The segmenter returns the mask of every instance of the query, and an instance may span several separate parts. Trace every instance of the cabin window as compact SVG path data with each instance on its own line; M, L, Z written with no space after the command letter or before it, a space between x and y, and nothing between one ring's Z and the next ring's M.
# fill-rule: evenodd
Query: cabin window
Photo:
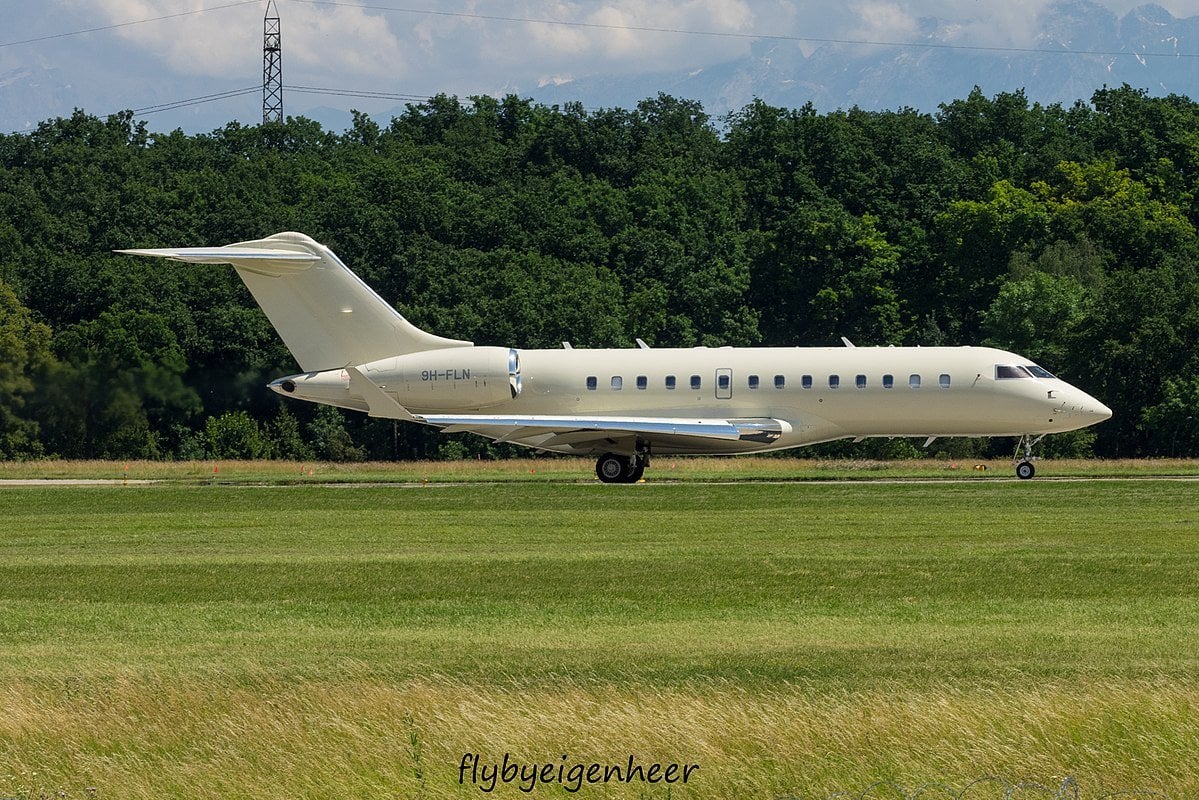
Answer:
M753 389L759 388L759 375L748 375L748 388Z
M884 389L889 389L893 388L894 384L894 376L891 374L884 374L882 377L882 385Z
M785 376L781 375L774 375L774 387L777 389L783 389L785 386Z
M674 390L676 387L676 376L672 375L665 376L665 388L668 390Z
M1030 364L1025 366L1025 369L1032 373L1033 376L1037 378L1050 379L1054 379L1057 377L1040 366Z
M718 390L727 391L730 387L730 383L731 379L729 375L725 374L720 374L717 378Z
M939 377L939 384L940 388L945 389L950 388L951 382L951 378L949 374L941 374Z
M921 376L918 374L911 374L909 377L909 387L913 389L919 389L921 385Z
M831 389L835 389L839 388L840 379L838 375L833 374L828 376L828 387Z
M621 390L623 386L623 380L622 376L613 376L611 379L611 389L615 391Z
M587 390L591 391L595 391L598 385L598 381L596 376L588 376L586 379L586 386Z
M865 375L860 374L855 377L855 384L856 388L861 389L866 388L867 384L867 379Z
M690 379L690 386L692 390L698 390L701 388L702 382L700 375L692 375Z
M995 376L997 380L1010 379L1024 379L1032 377L1031 373L1022 367L1014 365L997 365L995 368Z
M643 390L647 389L648 381L647 376L641 375L643 376L637 376L636 381L636 385L638 390Z
M811 389L813 385L813 379L811 375L803 375L801 379L801 384L803 389Z

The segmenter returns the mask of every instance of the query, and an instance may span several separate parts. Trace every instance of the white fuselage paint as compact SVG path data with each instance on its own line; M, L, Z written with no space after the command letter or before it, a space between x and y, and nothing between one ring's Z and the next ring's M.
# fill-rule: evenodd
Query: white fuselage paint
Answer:
M735 348L699 348L519 350L521 385L520 395L497 400L493 386L486 402L470 407L460 401L453 406L465 413L594 417L613 415L650 418L770 418L786 422L790 427L774 442L690 440L658 443L657 453L732 453L782 449L847 437L1012 436L1070 431L1110 418L1111 411L1095 398L1057 378L996 378L997 365L1030 365L1029 359L1001 350L979 347L945 347ZM351 392L348 377L336 370L312 375L291 396L366 411L366 400ZM472 348L454 348L425 353L439 364L443 392L468 396L479 378L477 369L462 381L458 361L469 361ZM418 396L398 390L404 379L388 359L366 373L388 394L416 415L445 412L445 405L420 403ZM580 452L569 444L533 445L564 452ZM667 377L673 375L675 389L667 388ZM699 378L699 389L692 388L693 375ZM751 388L750 378L757 375L757 388Z

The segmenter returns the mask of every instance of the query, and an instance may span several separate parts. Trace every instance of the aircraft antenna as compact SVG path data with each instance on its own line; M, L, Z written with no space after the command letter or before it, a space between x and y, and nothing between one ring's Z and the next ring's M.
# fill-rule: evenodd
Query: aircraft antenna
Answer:
M281 58L281 26L275 0L268 0L264 20L263 73L263 123L283 121L283 92Z

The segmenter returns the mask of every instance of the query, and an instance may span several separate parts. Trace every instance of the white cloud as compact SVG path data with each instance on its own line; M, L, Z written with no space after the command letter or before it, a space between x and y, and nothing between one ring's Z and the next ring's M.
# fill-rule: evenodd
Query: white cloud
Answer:
M506 19L484 19L456 17L428 17L415 25L416 45L436 62L447 64L449 75L501 76L506 80L529 81L541 77L566 74L579 75L600 72L621 74L672 69L736 57L748 51L749 40L723 37L701 37L639 29L664 28L739 33L752 31L755 24L754 4L745 0L681 0L653 3L642 0L604 0L598 3L566 0L548 4L521 0L507 4L489 3L484 10L468 6L468 12ZM535 20L549 20L574 24L550 24Z
M264 4L256 3L232 7L227 0L180 0L167 6L147 0L58 0L59 4L100 16L102 24L115 24L207 9L202 13L117 28L113 31L120 39L155 56L179 74L218 77L244 76L252 82L261 77ZM394 75L403 69L400 42L390 31L386 19L361 8L346 5L328 6L281 2L284 75L295 69L306 74Z

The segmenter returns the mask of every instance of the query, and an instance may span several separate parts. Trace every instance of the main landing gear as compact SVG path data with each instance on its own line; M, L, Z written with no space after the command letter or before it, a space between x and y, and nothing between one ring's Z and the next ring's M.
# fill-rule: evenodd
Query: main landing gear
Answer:
M596 474L600 481L607 483L635 483L641 479L645 469L649 464L649 458L648 453L639 453L631 457L612 453L606 453L598 458L596 466Z
M1033 462L1037 459L1032 454L1032 448L1044 438L1044 434L1035 437L1029 433L1021 436L1016 449L1015 460L1017 461L1016 470L1017 477L1024 480L1033 478L1036 471Z

